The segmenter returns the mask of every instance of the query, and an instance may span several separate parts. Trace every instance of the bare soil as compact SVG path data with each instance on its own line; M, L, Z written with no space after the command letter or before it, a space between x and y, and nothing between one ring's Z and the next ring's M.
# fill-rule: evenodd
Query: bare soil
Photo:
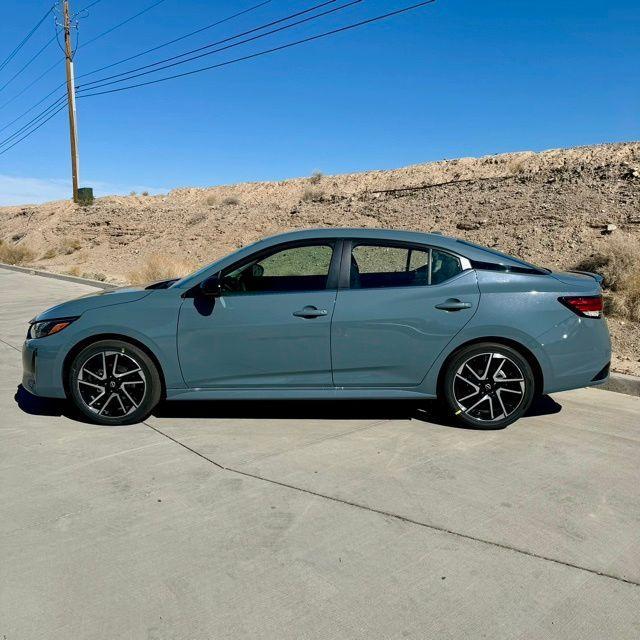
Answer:
M591 255L606 250L608 243L621 241L629 252L640 252L640 142L440 161L393 170L331 176L316 176L276 182L247 183L207 188L180 188L162 196L111 196L98 199L91 207L81 207L65 200L38 205L0 208L0 240L29 248L37 258L28 264L38 268L125 283L133 280L151 255L176 262L176 269L203 264L267 235L300 228L345 226L392 228L442 232L486 245L550 268L570 268ZM614 369L640 375L640 325L612 317L610 323L614 344ZM616 225L609 233L607 225Z

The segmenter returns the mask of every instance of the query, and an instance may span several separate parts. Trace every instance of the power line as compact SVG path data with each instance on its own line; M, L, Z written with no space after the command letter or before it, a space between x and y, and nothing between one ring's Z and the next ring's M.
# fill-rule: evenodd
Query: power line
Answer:
M85 47L99 39L105 36L129 22L151 10L166 1L164 0L158 0L158 1L139 12L119 23L110 28L86 42L81 46Z
M127 76L136 72L163 64L212 47L267 28L321 8L326 5L335 3L338 0L326 0L320 3L306 9L286 16L251 29L220 40L165 59L124 72L105 77L79 85L81 87L99 83L126 75ZM153 71L156 71L190 61L216 52L223 49L219 49L206 54L202 54L173 64L169 64ZM303 20L259 36L249 39L237 44L242 44L251 40L256 39L283 29L300 24ZM322 13L320 14L307 19L307 20L326 15ZM139 74L131 77L137 77L145 74Z
M39 129L56 115L60 112L66 108L67 104L62 104L59 108L50 115L36 127L19 139L9 146L4 149L5 150L0 151L0 155L2 155L21 142L35 133Z
M28 109L13 120L0 128L0 133L6 129L32 111L38 106L62 87L64 85L60 85L57 87Z
M31 30L27 34L0 65L0 71L15 57L20 50L28 41L31 37L37 30L40 26L47 18L52 11L54 7L50 7L47 11Z
M74 18L80 14L86 11L95 5L102 1L103 0L94 0L93 2L79 10L74 14Z
M41 73L39 76L27 85L20 91L6 102L0 105L0 111L13 102L52 71L60 64L64 62L64 58L55 62ZM161 0L108 29L107 31L97 36L91 40L82 45L87 46L92 42L115 30L145 13L165 0ZM18 119L34 108L55 91L65 85L64 81L38 103L18 117ZM102 1L103 0L96 0L82 9L78 13L85 11ZM52 7L49 12L54 8Z
M10 104L15 100L22 95L30 88L38 82L46 75L51 72L54 68L64 61L64 59L60 59L62 60L57 60L54 64L49 67L41 74L34 80L23 88L20 92L4 103L0 106L0 110L4 109L4 108ZM62 83L58 85L54 91L65 85Z
M90 97L123 91L188 76L240 62L249 60L306 43L353 29L390 18L390 17L411 11L435 2L437 0L424 0L424 1L390 12L312 36L235 59L166 77L108 90L82 94L77 97ZM84 90L91 92L99 86Z
M0 92L2 91L18 77L46 50L57 38L57 32L54 36L42 46L40 50L30 58L28 62L8 80L5 84L0 87Z
M0 147L4 146L8 142L9 142L39 120L44 117L53 109L59 106L66 100L66 96L61 96L46 108L24 125L6 138L0 141Z
M146 50L97 69L85 73L78 76L78 79L107 69L142 56L170 45L224 23L242 15L253 11L271 2L271 0L265 0L265 1L241 11L184 35Z

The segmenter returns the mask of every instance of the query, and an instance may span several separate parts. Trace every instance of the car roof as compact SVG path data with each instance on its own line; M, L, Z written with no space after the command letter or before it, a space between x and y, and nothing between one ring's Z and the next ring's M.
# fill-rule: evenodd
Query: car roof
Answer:
M290 241L321 238L364 238L433 244L444 247L456 242L456 238L452 238L436 233L427 233L415 231L385 229L381 228L345 228L334 227L330 228L318 228L298 230L275 235L264 239L271 244Z

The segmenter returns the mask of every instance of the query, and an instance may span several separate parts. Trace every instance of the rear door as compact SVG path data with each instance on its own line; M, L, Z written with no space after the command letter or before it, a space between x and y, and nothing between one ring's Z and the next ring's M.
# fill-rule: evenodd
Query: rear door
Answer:
M342 262L343 266L332 326L332 359L334 384L339 387L414 386L421 382L433 362L449 342L469 321L477 310L480 295L475 273L464 259L441 249L404 243L359 240L345 242Z

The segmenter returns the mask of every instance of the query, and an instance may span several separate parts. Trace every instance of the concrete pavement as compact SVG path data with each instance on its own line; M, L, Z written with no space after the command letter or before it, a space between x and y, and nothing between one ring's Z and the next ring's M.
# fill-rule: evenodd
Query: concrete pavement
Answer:
M532 414L506 430L495 432L462 430L430 421L429 413L404 404L356 403L221 403L164 405L146 424L118 428L98 427L68 419L61 404L14 399L20 376L19 350L29 318L45 307L92 290L85 286L0 270L0 638L164 639L263 638L640 638L640 399L604 391L584 390L559 394L538 404Z

